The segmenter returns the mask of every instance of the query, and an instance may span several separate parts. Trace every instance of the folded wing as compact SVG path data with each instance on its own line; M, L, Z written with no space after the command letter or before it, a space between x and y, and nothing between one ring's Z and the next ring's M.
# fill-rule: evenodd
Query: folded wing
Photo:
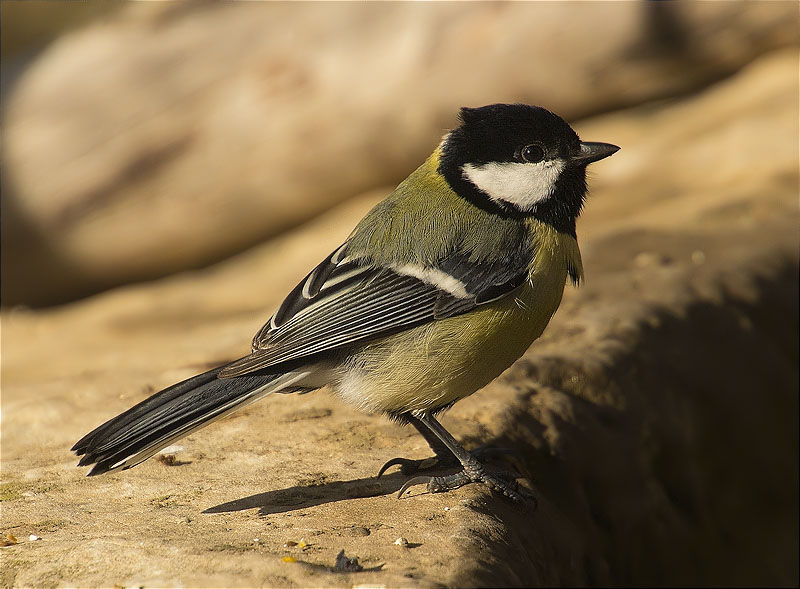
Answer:
M283 363L331 351L354 343L366 341L408 329L431 321L465 313L511 293L527 279L527 266L523 263L517 264L518 268L498 273L457 258L445 260L440 267L427 267L410 264L389 267L372 265L368 261L348 258L346 243L314 269L286 298L270 321L254 337L252 354L229 365L219 373L219 378L229 378L262 370Z

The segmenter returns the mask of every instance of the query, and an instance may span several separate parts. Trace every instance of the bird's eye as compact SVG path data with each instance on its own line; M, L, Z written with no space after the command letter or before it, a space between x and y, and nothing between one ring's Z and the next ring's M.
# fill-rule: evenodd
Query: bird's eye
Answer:
M532 163L537 163L542 161L545 157L545 153L542 147L538 145L528 145L523 147L520 153L521 157L525 162Z

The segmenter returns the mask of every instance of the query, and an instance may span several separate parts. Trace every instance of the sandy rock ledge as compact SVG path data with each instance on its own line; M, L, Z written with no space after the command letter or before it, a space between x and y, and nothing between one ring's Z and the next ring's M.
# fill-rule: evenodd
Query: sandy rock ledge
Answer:
M171 456L119 474L86 479L67 449L81 434L163 386L247 351L250 336L304 271L332 249L380 194L350 201L290 234L214 268L115 291L50 311L9 311L3 315L2 537L2 586L350 586L725 585L794 586L798 573L798 264L796 52L771 55L693 99L600 117L580 125L582 137L621 143L623 150L593 171L592 195L579 226L588 278L583 288L569 291L545 336L502 377L443 416L444 425L469 446L489 443L518 448L540 505L513 506L475 485L444 495L394 496L405 478L394 472L376 482L373 475L391 456L425 457L425 443L411 431L350 409L325 393L270 398L181 441ZM341 550L364 566L361 572L330 570Z

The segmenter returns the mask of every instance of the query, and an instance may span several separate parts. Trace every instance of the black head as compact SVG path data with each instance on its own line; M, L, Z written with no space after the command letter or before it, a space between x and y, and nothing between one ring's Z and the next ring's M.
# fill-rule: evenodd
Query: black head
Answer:
M462 108L459 116L461 124L447 135L443 143L439 171L458 194L484 209L505 216L531 216L552 225L560 231L575 235L575 221L580 212L586 193L585 165L610 155L619 149L611 144L581 142L574 130L562 119L544 108L521 104L496 104L477 108Z

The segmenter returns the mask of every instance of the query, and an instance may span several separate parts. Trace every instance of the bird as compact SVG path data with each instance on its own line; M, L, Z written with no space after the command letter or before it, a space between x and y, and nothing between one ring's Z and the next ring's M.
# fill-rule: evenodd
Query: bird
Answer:
M519 358L542 333L559 306L568 279L577 287L584 275L575 226L587 195L586 166L616 153L618 145L583 141L565 120L541 106L501 103L459 110L457 125L446 133L431 155L358 223L348 238L296 285L254 337L250 354L168 387L94 429L73 445L81 466L94 465L88 476L132 468L182 437L272 393L304 393L327 386L340 399L367 413L380 414L419 431L435 455L421 461L399 457L388 461L377 475L398 464L403 474L412 476L401 488L398 497L413 485L425 484L429 493L447 492L470 483L482 483L509 500L519 502L533 495L516 482L517 473L491 470L480 451L467 451L440 423L436 416L488 384ZM430 468L457 467L455 474L434 476Z

